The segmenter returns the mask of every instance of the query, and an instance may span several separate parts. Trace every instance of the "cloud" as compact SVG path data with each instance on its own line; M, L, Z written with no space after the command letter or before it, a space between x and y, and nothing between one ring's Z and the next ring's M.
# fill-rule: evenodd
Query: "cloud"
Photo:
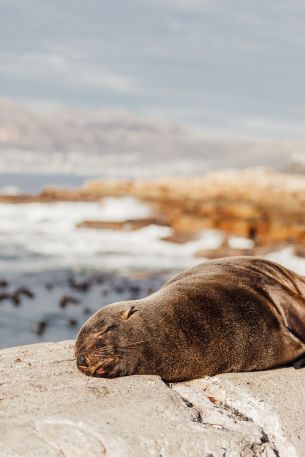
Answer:
M172 7L176 7L184 9L195 10L201 9L202 10L209 9L213 8L213 9L217 8L226 2L223 0L153 0L146 3L165 5L167 5Z
M259 117L252 117L251 116L244 118L238 117L234 119L235 127L235 137L238 131L241 135L243 131L252 138L258 136L258 131L261 138L280 138L285 139L294 138L303 139L305 130L305 122L294 121L289 119L282 119Z
M86 62L76 58L64 56L56 53L42 54L34 54L30 53L18 56L11 54L4 55L0 59L0 77L4 76L22 80L26 79L40 82L47 81L51 81L65 85L82 86L89 89L106 90L123 93L131 94L136 91L134 82L130 78L123 75L106 69L97 63Z
M52 2L45 0L8 0L0 3L0 95L38 101L96 107L100 106L119 107L145 115L150 112L164 112L171 121L199 126L202 130L225 131L234 130L238 136L250 132L254 135L279 136L300 135L300 126L305 120L304 102L305 54L304 30L305 26L305 2L300 0L279 0L248 2L241 0L121 0L114 2L67 0ZM283 122L283 132L267 122L256 123L255 119L270 119L279 124ZM244 119L249 121L248 125L243 124Z

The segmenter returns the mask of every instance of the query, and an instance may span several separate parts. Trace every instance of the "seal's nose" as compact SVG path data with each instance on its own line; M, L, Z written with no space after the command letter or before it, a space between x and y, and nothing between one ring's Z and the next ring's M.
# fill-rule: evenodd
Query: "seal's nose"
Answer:
M88 367L88 364L87 363L84 355L80 355L77 359L77 364L80 368L80 366L84 367Z

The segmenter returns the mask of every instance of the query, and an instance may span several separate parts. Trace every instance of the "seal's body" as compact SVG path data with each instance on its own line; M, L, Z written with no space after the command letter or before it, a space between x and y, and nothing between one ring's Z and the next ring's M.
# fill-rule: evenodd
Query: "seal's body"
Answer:
M234 257L209 261L182 272L169 281L157 292L144 299L113 304L101 309L84 324L76 340L76 354L79 368L88 375L112 377L136 374L157 374L167 381L181 381L226 372L262 370L289 364L305 355L305 278L273 262L253 257Z

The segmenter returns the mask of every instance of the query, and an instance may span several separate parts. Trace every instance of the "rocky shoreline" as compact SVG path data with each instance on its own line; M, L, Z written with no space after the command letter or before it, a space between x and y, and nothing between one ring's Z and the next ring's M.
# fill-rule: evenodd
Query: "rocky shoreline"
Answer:
M115 197L132 196L149 204L153 215L147 219L114 221L97 221L85 220L77 225L81 228L124 230L136 230L151 224L164 225L172 228L172 235L166 237L166 241L181 243L196 239L201 230L209 228L218 229L229 235L236 235L252 240L253 244L251 254L259 254L264 251L279 249L286 245L293 245L300 256L305 254L305 177L274 172L263 169L251 169L243 171L229 170L208 174L202 177L184 178L171 178L149 181L89 181L82 188L75 190L56 188L47 188L37 195L4 195L0 196L0 203L28 203L39 202L43 203L63 201L75 202L79 201L90 202L100 201L106 197ZM221 250L222 254L234 254L233 250L228 248L224 244Z
M266 245L284 243L305 244L305 177L278 173L260 169L251 169L244 171L227 170L222 172L212 173L200 178L169 178L159 181L111 183L94 181L86 185L82 191L82 195L98 198L109 195L120 196L128 194L150 203L156 215L172 228L175 233L194 235L204 228L218 228L229 234L237 235L252 239L256 245Z

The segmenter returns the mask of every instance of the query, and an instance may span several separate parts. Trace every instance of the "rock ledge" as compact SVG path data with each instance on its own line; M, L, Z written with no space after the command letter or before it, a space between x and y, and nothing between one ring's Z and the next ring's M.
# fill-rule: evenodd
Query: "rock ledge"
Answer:
M88 378L77 371L73 357L73 341L42 344L0 350L0 456L5 457L29 456L60 457L99 457L103 456L124 457L168 456L209 457L235 457L239 456L292 457L305 455L305 395L304 390L305 370L296 370L292 368L256 373L229 374L183 383L168 385L156 376L134 376L110 380Z

